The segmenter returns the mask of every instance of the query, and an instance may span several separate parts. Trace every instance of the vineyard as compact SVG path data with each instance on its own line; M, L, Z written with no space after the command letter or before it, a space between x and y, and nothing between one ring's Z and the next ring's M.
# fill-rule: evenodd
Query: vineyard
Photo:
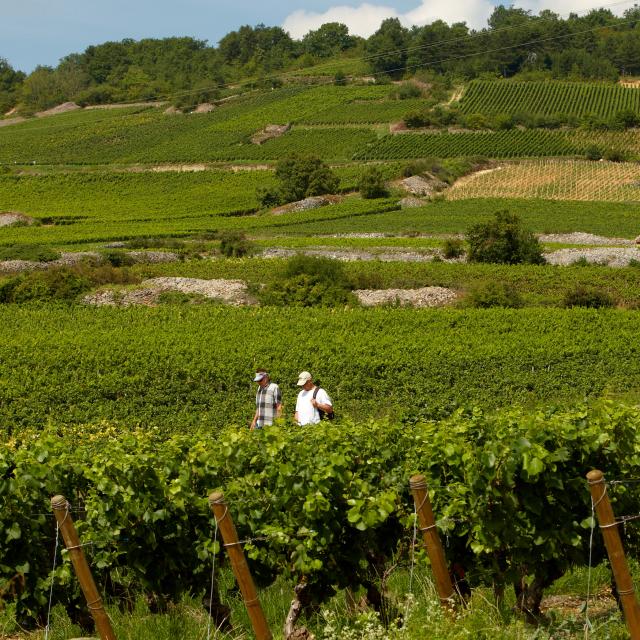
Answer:
M620 111L629 110L640 112L640 89L607 84L568 82L550 82L474 81L467 87L459 104L464 113L481 113L489 115L505 113L525 113L533 115L548 115L563 114L579 117L591 114L606 118L610 118Z
M266 364L283 387L287 412L291 412L298 370L310 369L330 390L343 415L372 416L390 413L410 417L439 407L475 404L497 407L517 403L560 402L608 391L625 392L634 389L640 376L640 358L634 357L638 322L634 312L599 313L592 310L451 311L255 309L200 308L116 309L66 308L2 305L0 313L3 328L1 372L3 403L0 407L0 422L13 431L44 426L53 416L58 424L98 424L102 419L124 425L157 427L163 432L176 430L182 433L201 427L215 432L225 424L243 424L251 418L252 385L247 372ZM266 335L253 331L257 320L271 327ZM61 367L60 363L74 361L74 368ZM295 327L308 326L304 335Z
M7 597L24 624L43 618L48 597L53 545L29 543L51 539L53 524L46 512L50 496L61 492L72 497L83 540L91 540L90 558L105 597L124 604L139 592L176 604L186 593L215 598L216 610L227 589L219 582L210 587L211 557L222 550L213 541L213 524L205 499L211 487L223 487L254 575L263 588L279 579L291 589L303 580L316 605L327 604L336 593L347 587L356 592L362 584L371 595L377 573L400 562L409 564L413 510L407 480L417 469L427 476L449 560L464 568L466 585L475 589L515 584L525 569L544 588L572 568L589 563L590 507L583 469L602 466L616 478L634 474L640 419L638 410L603 403L532 414L513 409L487 415L479 409L457 412L448 419L405 425L384 422L345 422L303 432L285 425L255 434L233 428L163 436L146 429L124 431L104 423L97 429L50 428L9 440L0 455L0 469L12 469L13 481L3 483L2 528L10 534L1 538L0 579L6 582L18 572L25 576L20 591ZM72 612L83 606L66 556L52 574L52 598ZM628 508L638 497L634 487L613 497L617 508ZM626 543L637 549L638 537L630 531ZM534 594L527 606L540 607Z
M50 497L64 493L119 640L246 640L250 628L206 496L223 490L276 640L295 592L304 614L299 621L319 640L550 640L583 638L586 618L593 640L622 640L626 632L609 587L610 571L592 514L585 472L599 466L612 478L638 478L640 442L639 262L615 269L594 260L599 251L635 252L640 223L640 143L637 131L592 131L582 128L485 130L455 129L446 117L462 118L448 98L433 109L441 85L422 79L424 99L394 83L331 85L337 66L317 61L294 74L318 76L217 101L210 112L170 114L148 105L115 110L80 110L0 128L0 368L0 640L68 640L91 633L86 606L51 515ZM471 80L458 105L463 115L596 116L609 119L625 108L640 113L640 89L593 83ZM425 473L448 566L472 596L453 617L440 610L430 563L418 545L409 477ZM538 233L547 264L474 263L469 230L504 210L516 215L522 227L490 242L508 244ZM302 428L294 423L298 373L307 369L335 402L337 421ZM265 366L284 394L284 419L272 427L249 432L256 404L253 371ZM154 298L148 278L199 279L198 287L237 286L247 295L240 301L171 287ZM327 162L313 179L295 173L289 198L278 160L313 155ZM432 309L400 307L402 297L430 287L447 289L446 307ZM616 513L638 513L640 485L610 485ZM411 112L433 117L431 128L406 131L390 126ZM623 543L634 558L640 550L640 528L628 524ZM61 267L68 250L99 252L92 260ZM290 125L283 134L255 144L255 136L271 125ZM381 308L364 307L363 293L389 295ZM599 610L589 619L583 607L588 588ZM345 66L362 76L369 68L357 57ZM281 203L320 192L326 199ZM285 640L311 640L301 629ZM231 628L215 627L231 611ZM562 248L566 266L552 266ZM46 297L51 281L63 293Z
M535 129L523 131L514 130L494 132L409 134L402 134L386 136L354 155L355 160L396 160L406 158L432 157L451 158L462 156L484 156L494 158L549 156L568 156L580 154L583 150L567 133Z
M447 194L447 199L454 200L476 198L516 197L553 200L631 202L640 200L640 168L634 163L593 162L589 161L546 159L523 161L506 164L488 172L481 172L460 180Z

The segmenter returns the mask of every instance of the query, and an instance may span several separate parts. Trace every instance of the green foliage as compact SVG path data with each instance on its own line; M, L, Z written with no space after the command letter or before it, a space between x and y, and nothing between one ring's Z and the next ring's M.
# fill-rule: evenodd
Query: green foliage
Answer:
M585 151L585 156L588 160L595 161L602 159L603 155L603 151L598 145L592 144L587 147Z
M10 246L0 247L0 261L13 260L22 260L40 262L50 262L60 258L60 253L51 249L45 245L23 244L17 244Z
M102 253L104 260L114 267L121 267L130 266L134 264L134 260L131 255L127 252L122 250L115 249L111 249Z
M257 293L262 304L278 306L307 307L319 306L324 307L343 306L349 304L355 304L355 299L351 293L352 286L345 273L342 263L336 260L299 254L288 261L283 271L282 276Z
M460 257L464 255L465 251L464 243L461 239L457 238L450 238L445 241L443 247L443 254L446 259L455 259Z
M325 163L316 157L298 157L294 156L280 161L277 165L275 175L280 182L279 191L281 202L292 202L301 200L308 197L334 193L338 190L339 179Z
M515 214L511 214L507 211L496 212L494 220L477 224L467 232L467 242L469 246L469 260L475 262L501 263L512 264L541 264L545 262L542 252L542 247L533 233L522 228L519 218Z
M30 623L45 612L48 595L51 548L34 542L52 536L53 522L47 515L51 495L61 493L85 511L78 523L80 537L92 543L92 568L106 598L140 594L159 603L179 602L184 594L205 594L208 590L213 549L211 515L205 498L212 488L223 489L241 539L262 538L244 546L251 570L263 587L278 578L292 586L303 576L316 603L326 603L338 589L367 585L387 563L397 560L413 528L413 506L407 484L412 473L425 473L441 532L447 536L446 560L463 566L471 586L513 584L523 571L547 584L573 566L584 566L588 561L590 503L584 480L585 469L604 468L610 478L630 477L636 465L640 420L639 410L604 402L593 405L528 413L516 408L498 412L456 411L451 417L408 425L382 420L322 424L322 428L303 431L285 424L255 433L229 426L214 434L208 429L189 435L160 435L146 428L127 432L108 423L69 428L57 426L4 441L0 463L7 479L0 498L2 527L0 579L4 583L20 575L25 585L5 598L15 603L20 624ZM54 601L72 611L83 602L66 554L54 573ZM638 490L630 489L614 496L614 508L625 514L638 499ZM637 534L631 531L626 544L637 545Z
M569 308L574 307L582 307L599 309L600 308L609 308L615 306L615 301L608 292L594 288L580 285L567 292L564 299L564 306Z
M91 281L77 272L67 268L62 268L43 271L34 271L19 275L0 282L0 303L17 303L35 301L45 301L49 300L68 301L74 300L82 293L91 288Z
M59 423L80 425L107 419L118 424L185 433L201 427L215 433L225 424L245 423L254 397L246 376L256 362L267 364L275 381L296 380L300 369L307 368L328 386L341 416L392 415L413 412L425 403L451 403L497 407L515 404L559 403L586 396L598 396L607 389L616 394L635 389L640 371L639 359L630 351L637 326L635 314L613 310L596 313L591 309L455 310L276 308L222 308L218 306L139 308L58 308L54 306L0 305L0 323L3 328L0 379L6 381L0 406L0 423L16 433L26 427L41 428L53 415ZM446 284L459 265L427 265L415 274L417 286L425 286L426 274L434 272L436 284ZM475 274L488 280L503 278L506 267L478 265ZM607 269L565 269L588 280L595 275L607 286ZM508 267L520 274L514 285L522 291L537 267ZM278 268L271 260L254 265L259 275ZM283 387L289 416L295 389ZM554 272L544 268L549 286L553 286ZM60 362L74 362L74 367L61 367Z
M489 282L476 287L469 291L464 300L465 304L473 308L478 308L483 309L496 307L509 308L519 308L523 306L522 298L516 289L508 284L500 282Z
M384 175L378 167L374 166L369 166L362 173L358 185L358 189L363 198L368 199L382 198L388 196L388 191L385 182Z
M608 149L603 153L603 158L608 161L615 162L624 162L628 160L627 154L623 151L618 149Z
M634 122L640 109L640 97L635 89L607 83L550 82L482 81L478 80L470 82L460 102L460 109L466 114L480 113L490 115L527 113L533 116L554 116L559 113L580 117L589 116L602 118L605 122L618 121L624 126L635 126Z
M220 251L222 255L228 258L238 258L248 256L253 250L253 246L244 233L239 231L225 231L220 234Z

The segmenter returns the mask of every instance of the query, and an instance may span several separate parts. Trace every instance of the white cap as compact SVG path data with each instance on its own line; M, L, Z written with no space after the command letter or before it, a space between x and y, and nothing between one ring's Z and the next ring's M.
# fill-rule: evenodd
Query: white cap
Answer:
M307 382L312 380L312 376L311 375L308 371L304 371L299 374L299 378L297 382L297 386L304 386Z
M262 380L269 375L265 372L256 372L255 376L253 380L254 382L258 382Z

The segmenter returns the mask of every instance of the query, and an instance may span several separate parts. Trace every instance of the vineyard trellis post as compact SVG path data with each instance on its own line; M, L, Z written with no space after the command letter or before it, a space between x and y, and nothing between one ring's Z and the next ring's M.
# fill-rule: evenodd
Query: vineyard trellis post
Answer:
M442 544L438 533L437 528L428 494L428 488L425 477L421 475L414 475L410 480L410 487L414 500L418 519L419 529L423 536L424 545L429 556L438 594L442 607L451 610L455 605L455 592L449 572Z
M227 505L221 492L214 492L209 495L209 504L213 513L232 567L235 576L257 640L272 640L272 636L261 605L254 582L248 567L242 546L242 542L238 540L238 536Z
M592 470L587 475L593 505L603 537L610 562L616 586L622 605L626 624L630 634L631 640L640 640L640 608L636 599L632 580L618 528L620 522L616 520L607 492L607 487L603 473L598 470Z
M64 496L58 495L51 498L51 504L57 523L73 565L82 590L87 602L87 606L93 618L101 640L116 640L115 634L92 575L70 513L70 505Z

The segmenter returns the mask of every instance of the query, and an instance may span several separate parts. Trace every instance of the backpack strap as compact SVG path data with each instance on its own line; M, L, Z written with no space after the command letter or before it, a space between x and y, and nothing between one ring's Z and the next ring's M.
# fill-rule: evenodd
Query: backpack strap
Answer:
M320 387L318 386L316 386L313 393L313 397L314 401L316 399L319 392L320 391Z

